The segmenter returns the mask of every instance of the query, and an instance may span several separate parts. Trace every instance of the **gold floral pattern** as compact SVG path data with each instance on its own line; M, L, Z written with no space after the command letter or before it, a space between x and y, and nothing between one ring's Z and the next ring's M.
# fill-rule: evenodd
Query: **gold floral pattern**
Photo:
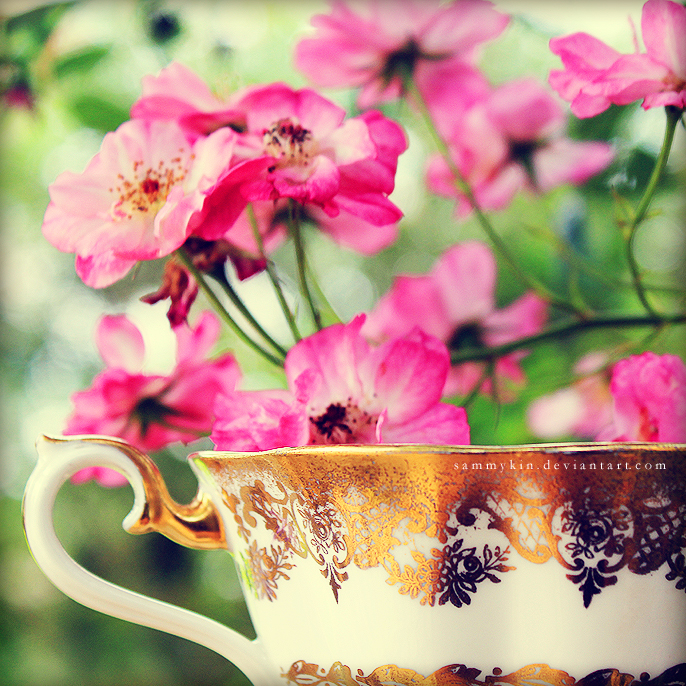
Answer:
M390 585L400 584L399 593L415 599L421 595L420 604L434 606L440 573L438 560L425 558L420 551L411 551L412 557L417 564L417 570L407 563L402 570L396 560L392 558L382 564L389 576L386 582Z
M504 674L497 668L480 680L481 670L470 668L460 664L443 667L428 676L424 676L413 670L390 665L379 667L366 675L359 669L354 676L349 667L337 662L328 670L302 660L294 663L282 676L288 684L300 686L459 686L626 686L640 682L643 686L658 686L662 684L673 686L686 686L686 664L681 664L667 670L652 680L648 673L635 676L612 669L598 670L577 680L564 671L551 668L545 664L529 665L509 674Z
M248 579L259 598L265 598L272 601L276 599L277 583L279 579L290 579L286 572L295 566L287 561L289 553L282 545L272 545L269 550L265 547L258 549L257 542L253 541L248 550L246 567L249 571Z
M622 568L641 575L653 572L666 563L669 568L666 578L683 590L683 552L686 547L686 460L683 446L592 443L573 446L466 447L453 449L427 446L335 446L283 449L254 455L205 453L197 456L214 477L233 516L239 537L250 547L259 524L273 539L261 543L249 557L254 589L267 588L262 597L275 598L278 581L290 578L285 572L307 556L317 562L337 601L351 564L360 569L384 567L389 585L425 605L450 603L456 607L468 604L485 581L498 584L502 574L516 570L515 554L538 565L553 559L566 570L569 581L577 585L586 608L603 589L616 584ZM279 573L262 578L268 557ZM403 547L408 549L413 561L395 559Z

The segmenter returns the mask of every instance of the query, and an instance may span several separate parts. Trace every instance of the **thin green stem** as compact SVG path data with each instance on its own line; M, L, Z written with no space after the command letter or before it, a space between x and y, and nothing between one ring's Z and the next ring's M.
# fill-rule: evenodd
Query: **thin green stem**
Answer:
M623 328L650 327L658 329L669 325L686 323L686 312L673 315L661 315L649 314L645 315L601 316L556 324L536 334L521 338L511 342L489 348L468 350L461 352L455 351L451 352L451 364L457 364L469 361L480 361L498 358L516 351L527 348L545 341L563 338L578 333L595 329L610 328L618 329Z
M221 277L215 279L232 303L245 318L260 336L279 354L285 356L288 351L276 341L263 327L255 318L237 293L226 279Z
M249 219L255 240L261 257L265 260L266 270L287 323L296 342L302 338L296 323L295 318L288 304L279 279L274 267L273 262L267 258L264 246L262 235L260 234L253 206L252 204L248 204L247 209Z
M609 287L627 289L634 289L633 281L624 280L591 263L572 248L567 240L558 236L548 229L544 229L533 226L528 227L531 234L550 243L557 252L560 258L575 270L600 282ZM686 287L681 287L647 283L643 282L643 286L646 292L652 291L675 295L686 295Z
M315 303L310 290L307 277L306 253L305 252L300 220L297 209L297 204L293 200L289 198L289 208L288 217L289 231L294 243L299 283L302 296L305 300L308 306L315 325L319 331L323 328L321 319L321 315Z
M501 258L507 262L510 268L519 281L527 287L532 289L551 304L563 310L579 316L586 316L587 313L566 300L558 296L544 285L523 271L518 262L509 249L479 205L470 186L453 160L447 145L437 130L429 110L419 90L411 80L408 84L408 89L417 105L431 137L435 145L447 164L458 191L466 197L479 223Z
M231 315L209 285L204 276L193 263L191 258L183 248L179 248L175 253L192 275L195 280L214 308L221 317L244 343L264 357L269 361L278 366L283 366L283 359L272 354L249 336L240 326Z
M634 239L638 228L645 218L661 177L666 167L673 142L676 127L684 111L674 107L665 107L667 120L662 146L653 171L642 197L636 209L632 220L626 228L626 243L627 259L631 273L635 291L641 303L647 312L652 315L657 314L648 299L634 251Z
M460 404L460 406L467 410L480 394L484 383L489 377L493 377L494 367L494 360L488 360L488 364L484 368L478 380L468 394Z

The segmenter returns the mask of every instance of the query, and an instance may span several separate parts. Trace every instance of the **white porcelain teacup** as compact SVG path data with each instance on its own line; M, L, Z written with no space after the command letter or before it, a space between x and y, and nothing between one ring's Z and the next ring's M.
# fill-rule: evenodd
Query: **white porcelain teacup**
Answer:
M281 684L442 686L471 684L624 686L634 681L682 685L686 680L686 446L658 444L573 444L500 447L458 446L314 446L257 453L203 452L188 458L201 486L189 506L172 502L152 461L119 440L99 437L40 438L38 463L27 485L24 504L25 533L37 563L62 591L92 609L191 639L222 654L244 672L256 686ZM234 557L258 639L252 641L206 617L119 588L82 570L62 549L51 522L54 499L62 483L80 468L97 465L117 469L129 478L136 500L123 526L133 534L156 530L183 544L198 548L228 548Z

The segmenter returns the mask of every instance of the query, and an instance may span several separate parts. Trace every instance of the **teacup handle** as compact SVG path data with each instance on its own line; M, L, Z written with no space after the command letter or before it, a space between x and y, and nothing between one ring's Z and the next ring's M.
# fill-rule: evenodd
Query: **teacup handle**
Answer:
M134 490L134 503L122 526L131 533L159 532L183 545L201 549L226 548L221 519L209 497L200 491L190 505L180 505L170 498L158 468L147 456L122 441L103 437L84 437L54 438L43 436L37 440L38 462L27 483L23 504L24 526L28 543L37 564L56 587L76 601L94 610L144 626L157 629L198 643L220 654L234 664L257 686L266 686L273 683L273 675L269 675L266 655L258 639L252 640L218 622L191 611L138 594L97 577L76 563L63 548L55 532L53 521L53 507L59 489L75 473L84 468L98 466L117 470L127 478Z

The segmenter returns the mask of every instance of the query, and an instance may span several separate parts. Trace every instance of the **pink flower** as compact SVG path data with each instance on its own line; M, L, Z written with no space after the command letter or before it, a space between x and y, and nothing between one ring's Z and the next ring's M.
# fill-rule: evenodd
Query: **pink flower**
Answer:
M652 441L686 443L686 365L678 356L668 354L658 355L649 351L619 361L614 365L610 387L613 399L613 425L601 433L595 440L630 441Z
M452 160L471 189L481 209L495 210L507 207L517 192L524 190L543 193L565 183L580 184L606 167L614 157L611 146L602 142L577 142L564 136L565 116L560 104L546 88L535 80L526 78L511 81L491 91L489 95L474 103L464 114L447 139ZM472 209L469 201L456 187L452 172L444 158L436 156L429 163L427 181L431 190L442 195L457 198L456 214L464 216Z
M219 181L211 192L203 222L203 237L216 236L228 226L221 216L221 208L235 205L238 198L254 201L290 198L301 204L318 206L333 218L343 210L379 227L392 224L400 220L401 212L388 198L394 187L398 155L408 147L401 127L376 111L346 120L343 109L309 89L295 90L282 83L251 88L236 104L247 112L247 131L241 135L233 166Z
M527 409L527 424L534 435L547 440L574 437L585 439L593 439L610 425L612 420L612 398L609 385L611 372L607 368L607 357L601 353L589 353L581 358L575 366L573 371L579 376L571 385L538 398Z
M219 396L216 409L216 419L211 437L217 449L246 451L312 444L357 443L414 443L465 444L470 441L465 409L439 402L449 365L448 352L440 341L418 330L374 348L360 334L365 315L360 315L348 324L338 324L328 327L297 343L286 356L285 369L289 390L234 392Z
M49 188L51 200L45 213L43 233L49 242L61 251L76 253L76 271L86 284L97 288L108 286L124 276L140 260L150 260L168 255L182 245L197 223L205 206L206 195L230 160L236 136L231 129L222 129L206 138L191 144L179 126L173 122L135 120L124 123L114 132L105 135L100 152L95 155L82 174L63 172ZM238 202L223 211L224 231L246 205Z
M686 107L686 8L681 4L667 0L648 0L643 6L641 28L646 51L640 54L638 44L634 54L622 54L589 34L577 33L564 37L553 38L550 42L550 50L561 58L564 69L550 71L549 82L565 101L570 101L573 114L582 118L594 116L607 109L611 104L624 105L643 99L643 109L672 105L682 109Z
M176 366L169 375L151 375L142 373L145 351L142 335L135 325L124 316L103 316L96 331L97 347L108 368L95 377L90 389L76 393L72 398L74 410L67 423L65 434L102 434L121 438L143 451L155 451L176 441L189 442L209 433L213 419L213 404L218 393L232 391L240 377L240 371L232 355L226 354L214 360L207 359L207 355L218 339L220 332L219 320L210 312L204 312L194 329L186 325L176 326L177 350ZM78 480L86 480L90 475L85 473L78 476Z
M434 70L442 69L446 62L472 62L476 48L482 43L498 36L508 24L509 18L495 10L492 3L481 0L458 0L444 4L436 0L398 0L394 2L372 0L363 4L358 13L343 1L333 0L331 13L316 15L311 21L316 30L313 37L304 38L295 47L295 65L318 87L348 87L361 88L357 104L362 109L394 99L404 94L407 79L414 76L419 83L435 82Z
M244 130L245 124L245 112L239 108L234 107L233 102L238 95L234 95L232 99L223 100L213 94L200 77L187 67L177 62L172 62L155 76L149 75L142 78L142 95L133 105L130 112L132 119L155 120L174 120L188 133L196 135L207 135L220 128L228 126L238 131Z
M405 335L415 327L445 342L452 351L459 352L467 349L504 344L540 331L547 317L547 303L530 291L503 309L497 309L495 303L496 263L492 253L486 245L478 242L467 242L448 248L426 275L400 275L396 277L391 288L379 301L365 323L363 334L375 342ZM480 383L483 373L483 364L470 362L453 366L446 380L444 395L467 394ZM519 364L524 352L503 356L495 363L495 373L498 380L498 394L501 399L507 398L509 389L501 387L505 381L520 383L525 379ZM480 386L483 392L491 391L490 381Z

